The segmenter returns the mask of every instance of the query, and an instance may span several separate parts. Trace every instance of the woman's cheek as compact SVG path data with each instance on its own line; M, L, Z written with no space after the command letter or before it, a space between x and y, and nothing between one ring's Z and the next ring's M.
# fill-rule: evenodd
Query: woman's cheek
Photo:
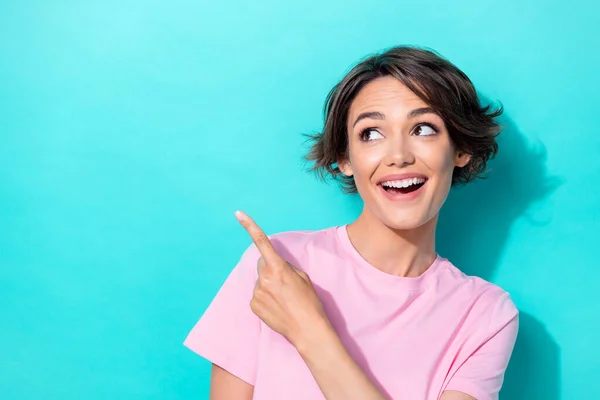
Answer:
M381 149L377 147L373 146L369 148L362 148L359 144L354 150L350 158L353 172L356 177L364 177L371 176L378 167L381 161Z

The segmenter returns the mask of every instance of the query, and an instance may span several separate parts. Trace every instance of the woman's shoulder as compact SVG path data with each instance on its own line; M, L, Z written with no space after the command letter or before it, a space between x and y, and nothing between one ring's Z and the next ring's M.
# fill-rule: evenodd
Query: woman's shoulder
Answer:
M266 234L276 252L285 259L295 260L299 255L306 255L318 249L330 250L335 244L337 233L336 234L337 225L331 227L315 230L299 230L281 231L276 233ZM241 259L245 262L255 262L261 256L255 244L251 242L242 255Z
M518 314L517 308L509 292L498 284L487 280L479 276L466 274L447 259L443 258L445 266L441 279L445 280L444 286L450 289L457 296L471 299L475 307L487 309L494 312L509 316L514 316Z
M276 251L285 250L289 251L296 249L301 249L305 250L309 247L316 246L322 247L323 246L327 247L335 238L336 236L337 225L325 228L312 230L297 230L283 231L268 235L268 236Z
M328 255L336 252L331 250L337 245L337 226L332 226L327 228L315 230L297 230L283 231L267 235L274 248L278 255L298 268L306 270L309 266L301 260L312 259L315 252L321 252L325 251ZM258 249L254 243L250 243L241 256L240 263L242 266L249 265L253 268L260 256Z

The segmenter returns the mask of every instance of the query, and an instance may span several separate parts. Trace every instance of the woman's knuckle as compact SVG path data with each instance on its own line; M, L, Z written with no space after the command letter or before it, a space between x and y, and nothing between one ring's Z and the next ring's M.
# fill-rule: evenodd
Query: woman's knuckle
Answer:
M265 291L269 291L274 285L274 280L269 276L264 276L262 277L261 278L261 288L265 290Z
M261 246L262 246L268 242L268 237L263 233L259 233L255 238L256 245L260 247Z
M257 314L259 312L260 308L259 303L253 298L250 302L250 307L253 313Z

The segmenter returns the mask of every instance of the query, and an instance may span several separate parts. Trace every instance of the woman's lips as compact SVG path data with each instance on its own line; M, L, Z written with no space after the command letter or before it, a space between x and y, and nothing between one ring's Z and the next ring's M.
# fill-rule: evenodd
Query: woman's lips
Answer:
M430 182L428 178L417 190L407 193L403 193L399 192L393 193L386 191L381 184L377 184L378 188L386 198L392 201L397 202L404 202L413 200L420 196L428 182Z

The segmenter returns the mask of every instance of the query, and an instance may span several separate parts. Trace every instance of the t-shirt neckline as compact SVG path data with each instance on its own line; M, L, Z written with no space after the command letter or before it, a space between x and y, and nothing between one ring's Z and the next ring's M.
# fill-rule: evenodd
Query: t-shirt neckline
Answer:
M353 245L349 237L347 230L347 224L343 225L337 226L335 230L339 245L352 260L356 266L369 276L385 285L390 285L397 289L416 290L423 290L430 285L435 276L443 258L436 252L436 257L432 264L418 277L402 277L390 274L380 270L371 264L365 259L360 254Z

